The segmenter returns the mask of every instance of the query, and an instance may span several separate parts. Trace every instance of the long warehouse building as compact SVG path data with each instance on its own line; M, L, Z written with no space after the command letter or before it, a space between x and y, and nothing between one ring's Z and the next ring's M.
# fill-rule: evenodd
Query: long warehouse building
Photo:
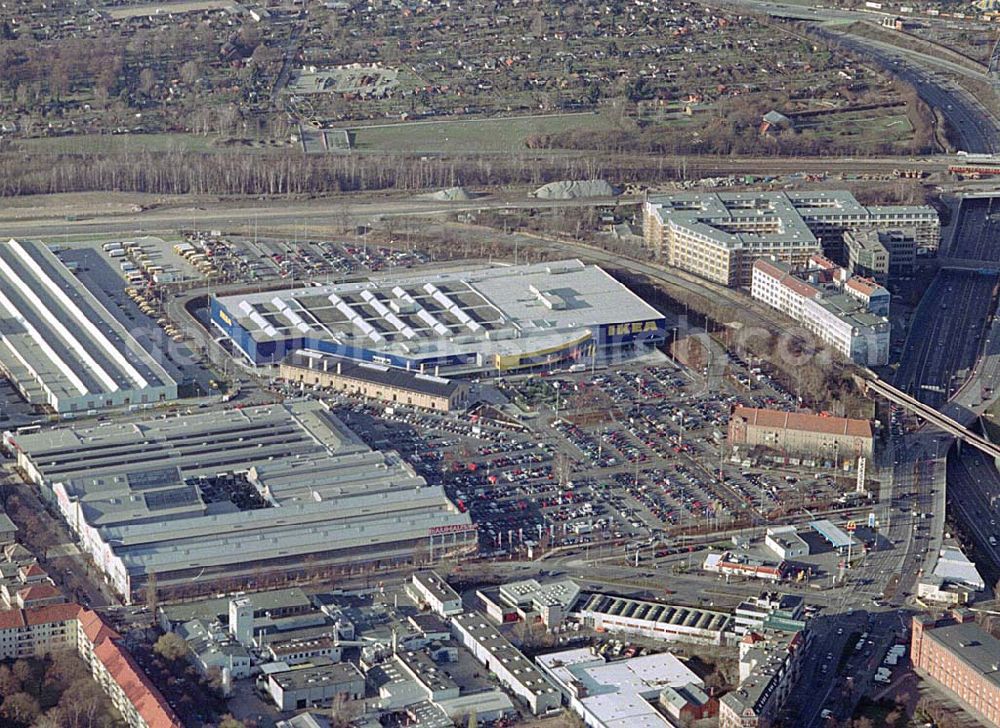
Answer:
M626 356L664 342L665 317L600 268L573 260L528 265L496 267L368 281L240 294L211 299L211 320L253 364L273 363L300 349L429 374L454 374L521 370L575 361L587 363Z
M16 452L18 464L58 509L115 590L129 601L139 594L152 571L160 587L207 585L225 580L235 586L268 574L293 575L309 568L341 568L408 563L476 548L478 534L469 517L451 502L440 485L430 485L394 452L372 451L321 402L299 401L294 403L133 422L8 436L6 446Z
M103 408L149 405L178 398L177 383L128 331L43 243L12 240L0 244L0 371L12 381L31 404L50 408L58 414L81 413Z

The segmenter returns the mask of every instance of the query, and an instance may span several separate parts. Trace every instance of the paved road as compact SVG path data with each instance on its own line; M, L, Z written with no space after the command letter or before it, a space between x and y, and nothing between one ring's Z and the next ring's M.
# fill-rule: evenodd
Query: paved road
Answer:
M932 407L941 408L964 381L964 376L975 364L985 335L998 278L996 274L984 274L977 271L942 269L937 275L923 297L911 323L911 334L905 345L900 366L893 378L893 385Z

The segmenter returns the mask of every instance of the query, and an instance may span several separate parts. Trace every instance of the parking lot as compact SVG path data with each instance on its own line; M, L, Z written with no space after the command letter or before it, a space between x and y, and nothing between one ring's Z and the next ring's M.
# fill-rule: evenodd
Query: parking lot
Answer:
M334 281L375 272L411 267L432 262L432 257L422 251L395 249L373 244L369 246L364 239L333 241L284 240L269 238L248 238L197 233L186 235L186 242L195 248L188 257L202 274L223 282L255 282L278 279L302 280L311 278L327 281Z
M468 511L480 529L481 555L486 558L512 557L558 546L595 545L645 549L644 559L671 556L683 536L767 523L776 517L852 507L853 483L828 473L800 473L761 468L748 461L732 462L724 445L730 408L736 404L793 408L795 400L755 366L736 361L717 389L709 389L704 378L669 361L582 372L554 372L474 385L475 392L487 392L508 413L521 412L524 426L510 427L484 416L435 413L314 390L307 394L329 399L338 414L372 447L396 450L430 483L442 483L459 508ZM286 385L285 395L298 392Z
M210 391L210 381L214 375L190 350L181 337L172 338L165 327L168 323L162 318L161 295L157 285L150 278L129 286L117 269L117 260L91 247L72 247L59 252L59 257L64 263L74 266L78 278L104 305L107 311L126 327L142 347L157 359L177 381L191 387L190 394L204 394Z

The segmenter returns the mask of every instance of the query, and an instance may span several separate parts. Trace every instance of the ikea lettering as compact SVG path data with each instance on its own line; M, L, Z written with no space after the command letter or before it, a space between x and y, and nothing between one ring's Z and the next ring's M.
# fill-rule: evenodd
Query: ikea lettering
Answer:
M232 326L232 321L228 314L224 310L220 310L219 315L220 319L227 325Z
M607 327L607 336L624 336L634 334L638 334L658 331L658 324L654 321L647 321L645 322L637 322L618 324L612 324Z

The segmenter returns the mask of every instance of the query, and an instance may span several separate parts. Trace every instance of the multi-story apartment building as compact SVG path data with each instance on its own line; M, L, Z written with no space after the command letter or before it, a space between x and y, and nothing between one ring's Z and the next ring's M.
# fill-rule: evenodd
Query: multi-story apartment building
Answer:
M121 643L119 635L103 621L99 614L72 603L0 611L0 659L17 659L35 657L66 650L75 650L91 669L94 678L109 697L113 705L130 728L181 728L182 724L166 701Z
M973 613L966 609L956 609L947 617L937 620L929 615L913 616L911 638L911 661L916 670L955 694L991 725L1000 725L1000 641L985 631L975 622Z
M768 728L774 724L777 715L798 679L803 656L807 648L807 633L802 631L791 632L768 631L764 634L749 632L740 643L740 682L736 689L723 696L719 705L719 728Z
M796 267L804 265L812 254L822 250L834 258L842 259L844 231L872 228L881 230L911 228L917 245L936 249L941 231L936 210L925 206L862 206L850 193L843 191L805 192L681 193L646 198L643 207L644 238L661 261L724 285L737 287L750 285L753 262L762 257L773 257Z
M750 296L784 313L801 324L827 345L859 364L867 366L881 366L888 363L890 344L890 325L887 318L891 294L886 289L869 280L852 278L847 280L844 272L819 271L814 275L812 271L805 269L806 280L795 275L791 266L778 260L759 259L754 262ZM818 285L821 273L835 281L825 285Z

